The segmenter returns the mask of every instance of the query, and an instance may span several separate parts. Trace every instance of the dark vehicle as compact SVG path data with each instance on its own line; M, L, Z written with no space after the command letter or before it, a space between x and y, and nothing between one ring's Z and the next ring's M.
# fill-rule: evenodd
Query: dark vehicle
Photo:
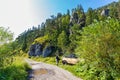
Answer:
M76 56L75 54L69 54L71 55L64 56L62 59L62 63L65 64L72 64L73 65L79 62L79 60Z

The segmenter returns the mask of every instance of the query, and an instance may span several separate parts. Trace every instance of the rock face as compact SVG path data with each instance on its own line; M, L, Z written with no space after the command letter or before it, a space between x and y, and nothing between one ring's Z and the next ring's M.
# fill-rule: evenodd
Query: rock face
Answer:
M40 44L35 44L31 45L31 46L29 50L29 56L38 56L42 54L42 45Z
M109 11L111 10L107 9L104 9L103 11L102 9L101 16L109 16Z
M39 44L35 44L31 45L31 46L28 53L30 57L31 56L41 56L46 57L50 55L53 50L53 47L52 46L48 46L44 49L43 50L43 45Z
M45 57L49 56L52 51L52 47L47 46L45 49L44 51L43 49L43 53L42 56Z

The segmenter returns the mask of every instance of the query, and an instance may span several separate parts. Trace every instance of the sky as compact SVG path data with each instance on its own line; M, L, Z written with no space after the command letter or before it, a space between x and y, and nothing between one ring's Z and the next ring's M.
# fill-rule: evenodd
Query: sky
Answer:
M81 4L86 12L89 7L90 7L94 9L105 5L110 3L114 1L119 1L117 0L0 0L0 26L8 28L9 26L10 30L14 33L14 38L15 38L20 34L29 28L32 28L32 26L36 26L36 27L46 20L48 17L49 19L51 15L55 15L60 12L61 13L63 14L67 12L67 8L68 9L70 10L74 8L79 4Z

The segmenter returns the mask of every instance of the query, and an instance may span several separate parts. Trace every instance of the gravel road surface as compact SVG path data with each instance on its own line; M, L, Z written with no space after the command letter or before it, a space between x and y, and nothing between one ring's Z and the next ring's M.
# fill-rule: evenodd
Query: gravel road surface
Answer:
M28 72L29 76L28 74L28 80L83 80L74 76L69 72L65 70L54 65L47 64L42 62L37 62L30 59L25 59L25 60L32 68L32 70Z

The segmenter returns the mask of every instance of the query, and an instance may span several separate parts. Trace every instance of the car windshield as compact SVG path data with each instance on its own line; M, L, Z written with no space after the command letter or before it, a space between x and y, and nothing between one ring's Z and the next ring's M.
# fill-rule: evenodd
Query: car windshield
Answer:
M77 58L75 54L70 54L64 57L71 58Z

